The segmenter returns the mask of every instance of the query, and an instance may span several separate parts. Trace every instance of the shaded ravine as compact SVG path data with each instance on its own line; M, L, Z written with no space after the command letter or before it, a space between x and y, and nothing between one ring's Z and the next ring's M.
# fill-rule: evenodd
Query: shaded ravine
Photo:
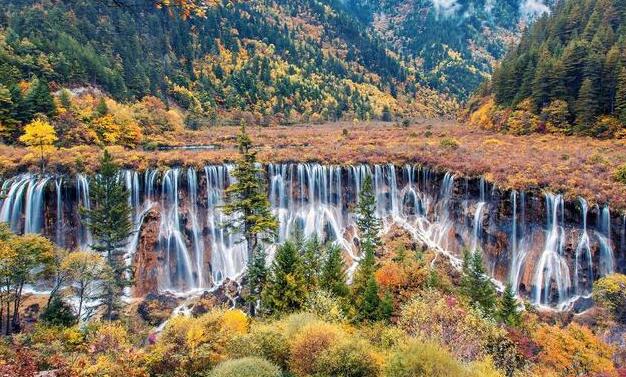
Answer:
M358 235L354 225L353 210L365 176L371 173L378 202L377 212L388 230L393 224L403 227L417 240L431 248L455 258L460 257L464 249L477 248L482 250L490 273L498 281L511 283L516 291L537 305L563 309L577 297L590 295L593 280L612 272L625 270L626 236L626 218L611 214L609 207L589 207L584 199L568 203L561 195L502 191L487 184L484 179L460 178L448 173L410 165L399 167L387 165L327 166L315 164L269 164L264 167L268 181L268 196L274 212L280 221L279 241L283 241L299 226L307 236L315 234L321 239L338 243L344 250L347 264L353 267L358 259ZM126 260L136 266L134 295L139 296L158 291L189 293L207 290L239 275L247 264L245 245L223 227L226 218L220 209L226 188L232 180L229 165L211 165L199 170L192 168L173 168L165 170L123 171L119 178L128 188L135 232L128 241ZM8 222L15 232L43 233L59 245L72 249L89 247L91 236L80 219L79 206L89 207L89 177L19 175L2 182L4 200L0 200L0 221Z

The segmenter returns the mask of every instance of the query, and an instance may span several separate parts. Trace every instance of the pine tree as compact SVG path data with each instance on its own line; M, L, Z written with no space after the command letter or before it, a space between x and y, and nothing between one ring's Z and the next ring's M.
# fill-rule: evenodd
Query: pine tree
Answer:
M615 103L616 113L618 117L622 123L626 124L626 68L622 68L619 74L617 83Z
M393 314L393 297L390 292L386 292L385 296L383 298L380 303L379 310L379 318L380 320L384 320L386 321L390 319Z
M42 114L50 117L56 115L56 106L47 82L39 79L35 79L33 84L29 91L27 92L25 100L29 107L31 117L37 114Z
M227 227L242 234L243 239L246 243L248 254L248 261L252 260L253 255L257 248L259 241L264 242L273 240L278 226L278 222L271 212L269 201L267 197L261 169L257 165L256 153L252 149L252 143L243 125L238 139L240 156L232 173L236 181L227 188L226 192L225 205L223 209L224 213L230 217L227 223Z
M585 79L581 85L576 106L576 120L582 131L593 125L593 122L599 110L599 105L598 98L599 94L597 89L591 79Z
M486 273L483 263L482 255L480 251L464 252L463 270L463 274L461 282L461 289L463 293L470 301L473 306L479 309L487 316L493 316L496 305L496 292L493 284Z
M378 299L378 287L375 281L374 276L376 268L375 251L381 244L380 236L381 224L380 220L376 215L376 198L373 188L371 176L368 175L365 179L359 197L356 213L357 217L356 221L360 236L362 257L359 263L353 279L352 290L355 304L360 318L365 319L371 319L369 313L372 309L373 303L378 302L373 297L371 290L376 289L376 296Z
M92 205L91 209L81 209L81 213L87 221L87 225L93 235L94 243L90 245L93 250L103 253L114 275L114 279L106 284L103 300L106 306L106 318L112 321L114 312L120 305L119 299L124 287L130 284L127 274L127 269L123 261L124 247L132 231L131 214L131 208L128 202L128 193L123 183L118 179L119 171L118 165L114 163L110 154L105 149L99 172L92 180L90 186L90 193Z
M346 276L344 270L344 262L341 248L335 245L330 245L326 251L326 253L321 270L320 281L320 286L339 297L345 297L348 295L349 291L346 281Z
M12 117L13 102L11 97L11 93L8 88L0 84L0 140L7 142L11 141L12 135L15 134L15 129L18 122Z
M499 320L508 325L514 327L519 325L521 321L521 317L518 308L517 301L513 292L511 285L507 284L504 291L501 299L499 303L498 313L497 313Z
M100 117L108 114L109 110L104 97L100 97L98 103L95 108L94 111L96 117Z
M303 243L301 249L305 279L308 291L311 291L316 288L319 284L320 271L322 262L320 257L321 255L322 247L317 236L314 236Z
M381 315L381 301L379 295L379 290L378 285L373 275L368 278L358 310L357 315L357 320L362 321L375 321L380 319Z
M268 273L266 265L266 260L267 256L264 248L259 248L259 250L254 254L252 259L248 266L247 274L249 294L246 298L249 303L250 303L251 313L254 313L262 293L267 281L267 275Z
M278 248L267 279L267 282L262 294L262 307L272 313L279 313L292 312L301 308L307 294L304 273L304 269L301 257L295 245L291 240L278 247Z
M373 188L371 175L367 175L364 181L363 186L359 195L359 200L357 205L356 214L357 218L356 222L359 232L361 241L361 245L363 249L370 245L374 250L381 245L380 233L382 228L381 221L377 216L376 211L376 197Z

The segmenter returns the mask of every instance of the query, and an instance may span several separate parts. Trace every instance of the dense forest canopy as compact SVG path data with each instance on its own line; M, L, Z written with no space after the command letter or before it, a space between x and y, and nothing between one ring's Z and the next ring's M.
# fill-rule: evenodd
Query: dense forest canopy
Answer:
M626 70L624 54L626 50L624 22L626 15L626 2L611 0L561 1L552 15L541 18L525 33L519 45L510 51L494 74L492 82L482 94L492 94L496 105L503 109L516 109L507 120L507 114L494 111L491 117L496 123L523 133L541 130L565 133L576 133L607 137L624 134L623 125L626 121ZM483 107L476 118L489 111Z

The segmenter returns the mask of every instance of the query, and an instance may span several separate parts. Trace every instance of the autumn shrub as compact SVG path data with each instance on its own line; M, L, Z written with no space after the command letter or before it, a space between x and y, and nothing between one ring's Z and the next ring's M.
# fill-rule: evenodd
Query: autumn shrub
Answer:
M284 369L287 369L290 355L290 350L289 341L280 330L273 325L262 325L252 328L250 333L237 336L233 338L229 345L229 356L232 358L238 358L256 356L261 357Z
M457 358L468 361L480 359L486 352L484 348L491 334L496 331L495 325L479 316L475 312L452 296L443 295L435 291L427 291L407 303L403 308L400 315L399 324L408 334L437 342L451 350Z
M344 309L347 305L331 293L325 290L316 290L309 293L304 304L304 310L315 314L319 318L325 321L332 322L346 322L347 320L346 310Z
M335 345L339 338L343 335L341 330L337 326L325 323L317 323L305 327L292 339L291 344L290 369L297 376L306 376L312 374L316 371L316 363L318 358Z
M407 277L405 271L399 263L391 262L382 265L375 273L375 277L378 284L381 288L386 289L392 289L406 284Z
M229 360L221 363L214 369L204 375L207 377L281 377L281 371L277 366L264 359L256 357L248 357L239 359Z
M179 316L170 319L155 345L149 349L149 354L147 358L147 364L152 374L158 374L173 369L184 371L189 374L199 373L208 369L222 361L227 357L229 344L237 336L245 334L248 328L248 321L245 315L238 310L214 310L196 318Z
M466 372L463 367L454 357L450 352L436 343L428 341L412 340L407 344L400 347L391 354L383 372L385 377L412 377L416 376L425 377L435 377L464 376Z
M131 344L129 332L119 323L102 323L91 327L96 330L90 330L87 336L85 347L89 352L79 354L77 358L70 365L71 375L83 377L113 376L148 377L148 371L145 365L144 352Z
M307 312L297 312L289 315L280 321L280 325L284 330L284 334L287 338L292 339L303 329L311 325L316 324L322 322L316 314Z
M457 149L459 146L459 142L456 140L452 138L448 137L445 137L440 140L440 146L444 148L451 149Z
M378 376L382 357L371 351L372 347L366 341L352 337L353 338L345 338L330 347L321 353L314 363L315 375L326 376L367 377L373 377Z
M595 282L593 286L593 298L596 303L605 308L613 315L616 320L623 323L626 322L626 275L615 273L604 277Z
M534 341L538 344L540 350L535 371L536 375L553 375L563 377L588 376L613 376L617 375L612 359L613 349L595 336L588 328L573 323L564 328L544 324L537 329L533 336Z
M623 184L626 184L626 164L624 164L617 168L614 172L613 176L614 180Z

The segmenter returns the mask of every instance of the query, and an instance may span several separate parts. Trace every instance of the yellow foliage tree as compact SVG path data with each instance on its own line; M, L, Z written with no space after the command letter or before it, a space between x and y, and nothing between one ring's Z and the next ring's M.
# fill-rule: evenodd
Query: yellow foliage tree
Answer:
M36 119L25 126L24 134L18 139L34 151L40 153L41 170L44 171L45 165L45 155L53 150L53 145L57 140L56 132L51 124L42 119Z

